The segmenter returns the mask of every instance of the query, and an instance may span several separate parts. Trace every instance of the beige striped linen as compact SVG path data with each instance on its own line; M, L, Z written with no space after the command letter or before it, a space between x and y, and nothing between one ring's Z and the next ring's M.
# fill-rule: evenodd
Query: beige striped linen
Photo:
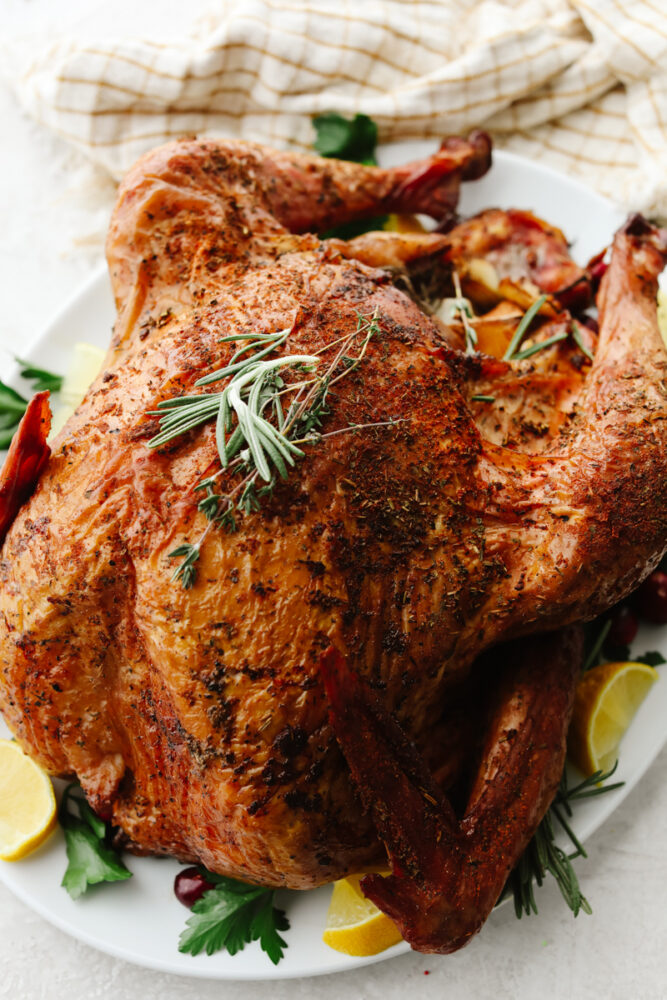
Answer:
M16 85L21 102L31 115L63 136L118 178L143 151L169 138L187 135L232 135L284 147L309 147L313 137L311 116L319 112L368 113L378 122L382 140L441 136L479 126L492 130L497 144L577 176L629 207L667 216L667 0L362 0L219 0L188 37L175 40L103 38L86 42L59 40L34 57Z

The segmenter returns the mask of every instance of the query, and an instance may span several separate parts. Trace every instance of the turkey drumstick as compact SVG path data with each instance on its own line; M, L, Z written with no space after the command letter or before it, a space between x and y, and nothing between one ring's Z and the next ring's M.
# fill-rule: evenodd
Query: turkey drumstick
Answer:
M351 671L339 652L332 648L322 657L321 668L329 702L329 717L363 804L371 814L389 855L391 876L367 875L360 884L365 894L396 922L404 938L418 951L448 953L465 945L484 923L555 794L564 765L567 730L582 659L582 631L572 627L559 633L522 640L504 647L497 655L494 702L479 769L461 820L457 818L410 741L383 708L379 697Z

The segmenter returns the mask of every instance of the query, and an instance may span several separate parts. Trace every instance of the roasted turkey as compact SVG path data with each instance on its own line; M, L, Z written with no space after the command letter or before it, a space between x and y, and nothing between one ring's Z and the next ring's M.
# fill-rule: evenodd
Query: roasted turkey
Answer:
M667 252L666 236L636 217L618 233L599 295L600 339L586 327L585 353L568 335L571 310L591 301L591 275L571 262L563 235L525 213L491 212L451 227L459 183L480 176L490 165L487 139L449 139L430 160L390 170L271 151L255 145L221 140L174 142L144 156L122 183L108 238L108 261L119 315L103 371L47 454L48 404L36 396L12 445L0 482L0 523L6 534L0 555L0 709L22 746L53 775L78 777L93 808L114 823L129 850L201 862L214 871L270 886L310 888L383 859L385 841L394 872L390 878L368 877L366 890L397 922L414 947L445 952L465 943L487 915L554 793L563 763L565 735L582 651L577 622L592 618L626 595L657 562L667 545L667 359L656 323L656 282ZM213 420L155 447L164 401L211 391L194 383L229 362L243 338L285 330L278 354L338 359L317 425L305 434L302 458L226 525L207 520L196 486L209 476L225 496L237 489L239 466L221 467ZM429 298L434 283L446 299L455 269L466 294L485 283L487 306L514 330L508 312L546 292L531 337L550 344L522 361L505 361L471 350L462 318L440 319ZM314 236L335 224L386 211L426 213L446 223L441 234L373 234L348 242ZM285 401L298 397L304 370L283 370ZM174 550L198 545L190 576L179 575Z

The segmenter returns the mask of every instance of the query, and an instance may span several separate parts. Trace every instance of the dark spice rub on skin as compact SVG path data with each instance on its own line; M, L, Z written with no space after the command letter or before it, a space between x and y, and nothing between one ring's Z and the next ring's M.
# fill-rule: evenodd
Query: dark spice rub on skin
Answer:
M372 817L361 808L330 724L319 660L330 645L341 652L441 775L455 749L443 734L443 712L479 654L501 641L592 617L617 601L659 560L667 542L667 362L655 321L655 286L666 248L663 235L650 227L620 231L601 290L601 333L594 363L585 374L572 370L578 405L539 436L539 453L531 451L534 435L513 433L514 448L490 439L472 398L492 379L494 394L531 390L558 408L560 396L539 366L462 358L438 324L392 283L382 251L358 261L305 231L384 211L420 211L438 218L454 206L460 181L488 167L488 143L477 135L448 143L430 161L389 171L216 140L175 142L143 157L122 184L107 245L118 318L102 375L58 437L32 497L18 512L3 544L0 613L0 707L21 744L52 774L77 775L93 807L112 817L131 850L201 862L214 871L267 885L308 889L382 858ZM356 329L359 315L378 318L364 361L334 388L323 430L399 421L326 438L314 444L258 511L238 517L238 532L211 531L202 547L196 581L189 591L172 582L169 552L206 526L192 486L219 467L211 424L150 451L144 431L157 402L192 390L198 377L224 364L234 352L225 335L291 328L283 353L313 353ZM391 254L448 254L448 235L424 235L417 251L397 237ZM531 820L546 807L549 782L538 782ZM562 750L567 711L563 708L550 766Z

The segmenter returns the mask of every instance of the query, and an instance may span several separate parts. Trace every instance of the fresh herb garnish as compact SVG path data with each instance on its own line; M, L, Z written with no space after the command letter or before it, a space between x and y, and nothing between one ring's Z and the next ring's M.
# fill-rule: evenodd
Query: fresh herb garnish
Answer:
M68 865L61 884L73 899L78 899L92 884L121 881L130 878L132 873L126 868L118 853L110 844L110 827L95 814L82 794L74 794L80 787L71 783L64 791L57 817L65 835Z
M401 421L392 419L369 424L355 424L323 435L319 429L328 410L327 399L332 386L355 370L364 358L370 340L379 333L378 315L366 316L358 313L356 329L311 355L299 354L270 357L292 332L292 327L270 334L236 335L224 338L222 342L243 342L225 366L199 379L195 384L199 388L225 379L227 383L221 392L176 397L160 402L151 415L160 417L160 432L147 443L150 448L160 447L201 424L215 420L220 470L197 484L193 490L206 492L197 505L209 522L197 543L183 542L168 557L183 559L171 576L187 589L195 583L197 562L205 536L216 525L231 531L236 530L236 512L251 513L260 509L262 499L271 495L279 478L287 479L290 468L305 455L302 446L335 434L352 432L368 427L392 426ZM227 493L216 491L217 479L227 470L236 469L244 474ZM322 363L322 355L333 350L335 355L322 375L314 371ZM281 376L288 371L305 376L287 385Z
M189 589L193 584L196 578L196 572L195 564L199 558L200 548L199 544L195 545L188 543L184 543L168 554L168 558L182 558L181 562L174 571L171 577L172 581L181 580L184 589Z
M537 314L547 298L546 294L541 294L531 305L526 311L519 324L503 357L504 361L514 360L521 343L533 319Z
M352 119L347 119L336 113L323 113L312 118L316 136L313 147L322 157L335 158L371 165L377 165L375 153L378 135L377 124L366 115L358 114ZM337 238L348 240L372 230L381 230L388 219L388 215L382 215L341 224L321 234L322 238Z
M608 619L600 624L599 620L595 620L586 626L585 656L582 671L586 672L599 664L602 654L604 644L612 624L611 619Z
M225 948L233 956L252 941L259 940L262 949L276 966L283 956L287 944L278 932L289 930L289 923L284 912L274 905L274 890L249 885L199 868L202 874L208 882L213 884L192 907L192 913L179 939L179 952L197 955L204 951L208 956Z
M458 272L454 270L452 276L456 297L453 301L454 308L458 313L464 328L465 340L465 353L470 356L476 352L478 339L477 334L470 321L474 318L469 302L463 296Z
M615 773L617 763L608 773L597 772L573 787L568 786L567 775L564 769L559 788L553 802L508 880L500 900L513 895L515 911L518 918L538 912L534 891L535 884L541 886L547 873L555 878L565 901L575 916L582 910L589 914L593 911L581 890L577 876L571 863L576 857L587 857L586 851L572 830L569 819L573 814L571 803L577 800L602 794L620 788L624 783L603 784ZM575 850L570 855L555 843L557 825L564 829Z
M584 355L592 362L594 359L593 355L586 346L582 338L579 323L573 319L571 325L573 338L575 342Z
M9 386L0 380L0 450L8 448L28 405L28 400ZM55 393L60 390L63 377L33 366L26 362L16 359L20 367L20 376L33 383L34 392L48 390Z
M0 380L0 449L8 448L29 402L24 397Z
M478 394L470 397L471 401L491 403L495 402L495 396L482 394Z
M31 382L35 392L45 391L49 391L53 393L59 392L62 387L63 377L41 368L37 367L26 361L16 358L15 359L20 368L21 377Z
M534 344L520 351L517 351L511 359L517 361L526 359L541 351L546 349L566 339L569 335L567 331L562 331L542 341Z
M641 663L652 667L656 667L667 663L667 661L663 655L658 651L649 651L642 655L634 658L634 662Z
M322 157L342 159L374 166L377 162L375 155L378 136L377 124L365 114L357 114L353 119L347 119L336 113L322 113L312 119L316 134L313 147Z
M606 640L612 626L612 619L597 618L585 626L586 635L583 673L597 666L602 662L619 662L630 661L656 667L667 662L663 654L658 651L648 651L641 655L633 655L629 645L616 644L610 645Z

